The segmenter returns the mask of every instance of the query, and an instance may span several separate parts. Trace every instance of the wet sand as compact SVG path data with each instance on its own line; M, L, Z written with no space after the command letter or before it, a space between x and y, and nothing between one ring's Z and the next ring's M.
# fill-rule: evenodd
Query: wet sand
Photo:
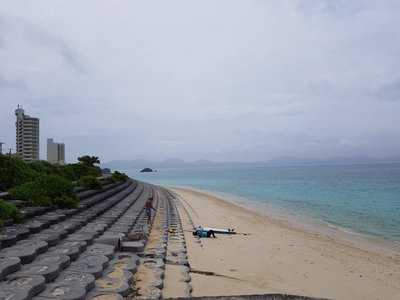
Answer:
M400 252L378 247L374 248L356 238L352 241L335 236L312 232L285 222L242 207L211 194L185 188L172 188L180 197L179 210L184 228L191 271L193 296L283 293L335 299L400 299ZM198 239L192 236L192 224L223 228L234 228L241 234L233 235L217 235L217 239L209 238Z

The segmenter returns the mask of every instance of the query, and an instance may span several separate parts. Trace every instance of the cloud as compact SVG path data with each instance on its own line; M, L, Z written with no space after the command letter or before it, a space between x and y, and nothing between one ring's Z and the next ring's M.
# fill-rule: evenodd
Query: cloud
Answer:
M1 76L0 77L0 90L7 89L11 89L22 90L26 89L26 87L25 82L18 80L13 80L7 79Z
M400 101L400 80L398 80L385 85L378 89L375 96L385 101Z
M3 1L0 11L0 125L2 138L9 144L14 144L13 110L18 103L23 104L28 113L41 118L41 132L43 143L48 136L67 143L67 158L72 161L79 153L93 151L105 160L134 158L139 157L158 160L176 156L186 159L261 160L284 156L314 157L355 155L388 156L400 150L398 118L400 111L399 93L400 63L400 37L397 32L400 25L398 1L311 1L204 1L200 4L186 1L151 2L129 1L94 1L53 3L47 0L31 2ZM386 147L377 148L377 140Z
M39 25L23 19L19 17L10 17L0 14L0 33L2 33L3 38L0 40L2 48L7 47L7 43L10 44L17 37L20 42L24 45L25 49L29 49L32 47L42 47L47 48L61 57L68 66L78 73L86 73L84 59L81 56L67 41L56 34L52 34L48 30L44 29ZM12 47L12 45L8 45L8 46Z
M31 24L23 24L23 28L25 32L27 40L31 41L32 43L40 46L49 48L55 52L63 58L64 62L76 72L79 73L87 73L86 69L85 64L80 54L64 40L54 35L50 34L46 31L42 29Z

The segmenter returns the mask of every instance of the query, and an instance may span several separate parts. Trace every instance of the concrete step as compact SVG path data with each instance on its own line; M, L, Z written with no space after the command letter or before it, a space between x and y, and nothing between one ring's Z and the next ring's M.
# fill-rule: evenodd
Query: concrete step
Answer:
M89 246L89 253L83 254L79 258L79 254L86 250L87 246L86 241L76 240L72 233L55 246L48 249L48 243L40 240L35 241L29 240L22 240L12 247L6 248L1 251L0 269L2 281L0 283L0 289L5 297L10 297L13 299L30 299L39 292L42 292L41 288L34 288L36 285L30 288L26 283L26 289L11 289L16 282L22 281L27 282L38 282L37 278L41 278L45 282L49 283L63 273L62 270L69 265L70 261L76 260L77 263L95 264L102 260L91 259L87 256L94 252L99 252L102 248L111 259L110 246L106 245L97 245ZM121 210L125 210L138 199L126 197L128 193L123 193L118 201L111 199L105 200L111 204L100 207L103 212L109 207L113 205ZM66 293L68 285L65 284L57 288L53 285L46 285L42 297L47 298L55 296L51 290ZM102 271L107 265L109 259L104 255ZM62 239L64 233L60 233L58 237ZM12 257L6 259L3 255L8 255ZM47 253L43 255L38 255L43 252ZM118 206L118 202L124 204ZM71 271L75 268L70 267ZM96 224L90 224L95 226Z

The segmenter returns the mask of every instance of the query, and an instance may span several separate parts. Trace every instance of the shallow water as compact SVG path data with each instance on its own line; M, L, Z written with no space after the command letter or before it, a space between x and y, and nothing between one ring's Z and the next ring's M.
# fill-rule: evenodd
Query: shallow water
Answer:
M157 173L140 173L136 170L125 170L131 177L158 184L174 186L186 186L216 192L232 194L257 204L273 207L278 211L286 214L310 218L357 232L396 241L400 241L400 163L388 163L384 164L376 164L308 166L284 166L226 165L207 167L159 169Z

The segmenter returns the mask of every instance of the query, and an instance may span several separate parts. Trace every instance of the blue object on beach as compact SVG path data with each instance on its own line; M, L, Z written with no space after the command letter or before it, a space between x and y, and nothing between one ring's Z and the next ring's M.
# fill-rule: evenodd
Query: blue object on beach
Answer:
M207 230L199 226L193 233L195 235L201 238L204 237L208 237L210 236L209 231L210 230Z
M208 231L200 229L198 229L195 231L195 235L201 238L202 237L208 237Z
M208 231L204 230L200 230L199 232L198 230L198 236L201 237L208 237Z

